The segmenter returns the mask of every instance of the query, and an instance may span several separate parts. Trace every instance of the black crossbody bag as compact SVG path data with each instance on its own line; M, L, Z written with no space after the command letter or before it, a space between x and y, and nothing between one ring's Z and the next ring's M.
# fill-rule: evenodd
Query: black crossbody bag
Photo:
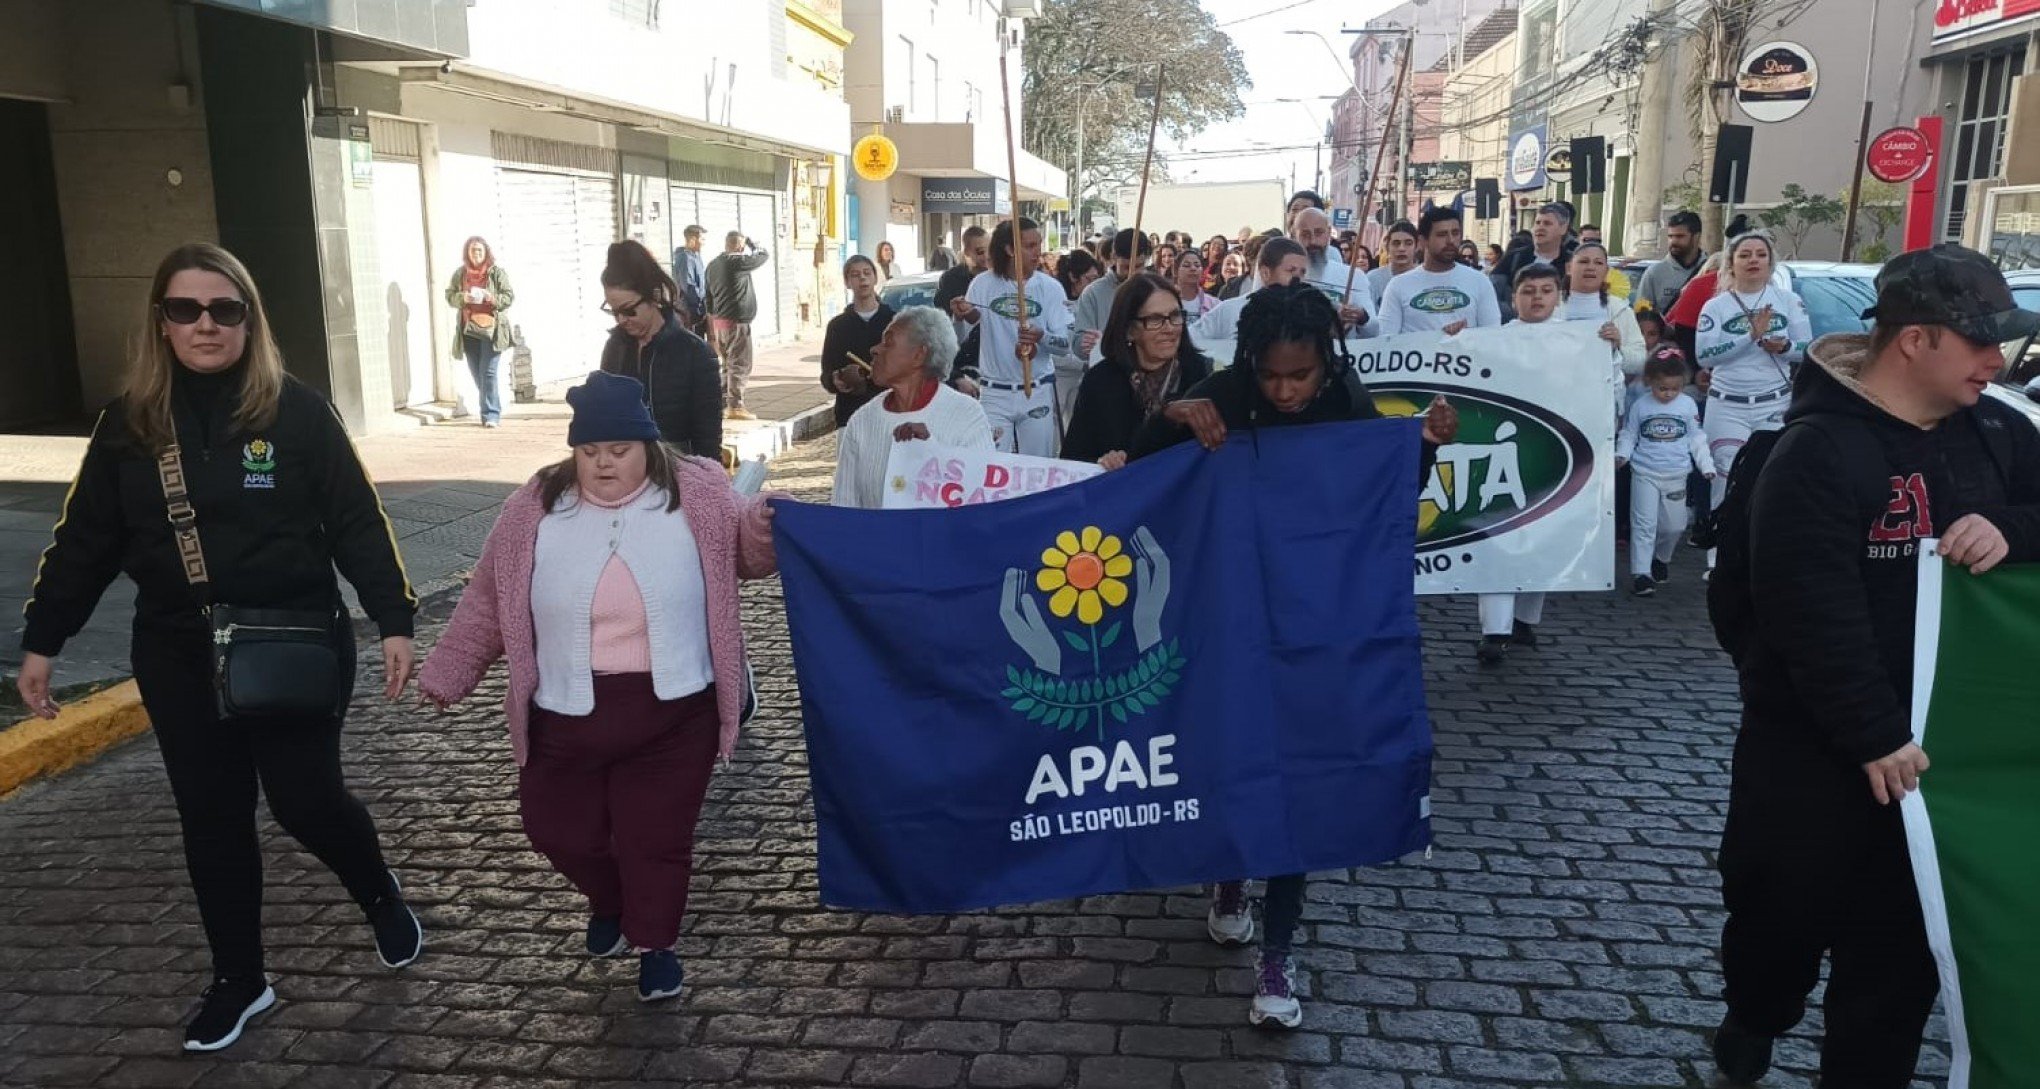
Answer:
M346 637L335 612L247 608L215 603L188 493L179 446L172 444L158 457L158 469L169 521L185 574L211 627L212 679L219 716L224 720L259 718L325 719L340 715L352 689L350 656L339 642Z

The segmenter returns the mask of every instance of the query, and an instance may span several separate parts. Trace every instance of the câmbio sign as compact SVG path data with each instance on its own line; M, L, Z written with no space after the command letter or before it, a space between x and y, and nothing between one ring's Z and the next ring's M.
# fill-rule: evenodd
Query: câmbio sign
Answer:
M1912 181L1926 171L1932 160L1933 148L1926 134L1918 129L1908 126L1899 126L1885 130L1871 140L1866 151L1866 168L1873 177L1882 182L1900 184Z

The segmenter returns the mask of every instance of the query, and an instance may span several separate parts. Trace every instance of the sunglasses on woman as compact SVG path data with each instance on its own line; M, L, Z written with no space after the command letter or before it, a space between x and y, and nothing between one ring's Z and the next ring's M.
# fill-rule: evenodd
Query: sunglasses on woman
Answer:
M617 318L627 320L635 317L639 309L648 305L645 300L641 299L636 302L620 306L613 306L605 302L598 307L604 313Z
M217 325L224 327L240 326L248 317L248 306L243 300L228 298L215 299L208 303L190 297L165 297L157 306L163 320L180 325L196 324L202 316L209 314Z

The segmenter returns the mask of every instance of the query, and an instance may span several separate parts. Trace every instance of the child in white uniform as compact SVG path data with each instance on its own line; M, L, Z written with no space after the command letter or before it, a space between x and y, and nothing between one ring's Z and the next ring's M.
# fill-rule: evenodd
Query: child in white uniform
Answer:
M1648 392L1632 404L1616 443L1616 465L1630 467L1630 522L1629 551L1635 596L1650 596L1669 575L1669 562L1691 516L1685 494L1689 472L1695 468L1711 481L1716 472L1699 419L1697 403L1684 395L1686 373L1685 362L1676 356L1652 357L1643 370Z
M1541 623L1546 594L1542 592L1478 594L1477 605L1482 636L1477 648L1478 661L1485 666L1502 663L1511 644L1532 647L1537 645L1536 625ZM1514 282L1513 304L1518 316L1511 324L1536 324L1551 320L1559 307L1561 275L1558 269L1548 265L1534 264L1519 271Z

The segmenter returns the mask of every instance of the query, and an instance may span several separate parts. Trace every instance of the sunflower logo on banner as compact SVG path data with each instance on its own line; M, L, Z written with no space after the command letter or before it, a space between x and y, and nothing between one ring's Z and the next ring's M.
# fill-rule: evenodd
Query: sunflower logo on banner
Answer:
M1027 573L1017 568L1007 571L999 614L1009 636L1032 662L1032 669L1008 665L1002 697L1029 720L1062 730L1092 728L1102 742L1108 718L1119 725L1158 706L1178 685L1187 660L1174 639L1165 644L1161 621L1170 590L1170 560L1146 526L1132 535L1137 558L1127 555L1120 538L1089 525L1080 532L1065 530L1044 550L1032 584L1048 597L1048 614L1059 621L1075 620L1078 627L1051 628L1026 588ZM1128 618L1133 626L1134 659L1127 663L1121 643ZM1132 616L1101 623L1129 603L1128 577L1134 580ZM1064 646L1077 656L1065 671Z

